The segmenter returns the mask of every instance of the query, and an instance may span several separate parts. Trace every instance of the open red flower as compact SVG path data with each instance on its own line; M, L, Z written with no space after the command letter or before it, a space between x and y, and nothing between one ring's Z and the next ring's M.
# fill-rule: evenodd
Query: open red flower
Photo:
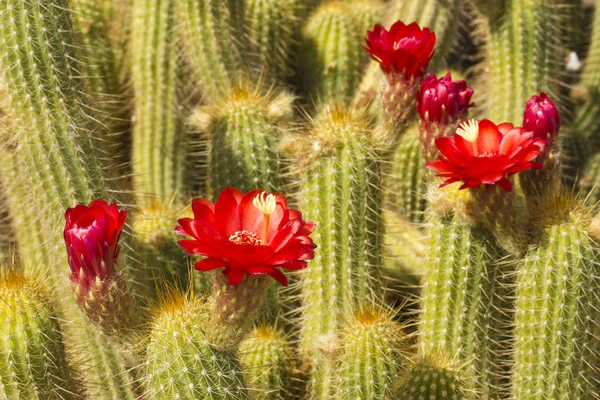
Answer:
M475 105L470 101L474 91L468 87L466 81L462 80L458 81L452 81L450 72L439 80L434 73L430 73L423 80L417 93L417 110L420 116L423 121L441 124L446 124L452 121L466 118L469 108Z
M71 271L71 281L78 286L81 293L87 293L97 280L103 283L115 274L115 265L120 249L118 242L128 214L126 210L119 210L115 203L108 205L104 199L97 199L90 203L89 206L79 205L66 211L66 224L64 230L64 238L68 254L68 260Z
M396 21L388 31L379 24L375 25L372 31L368 31L366 40L367 46L363 47L371 54L371 58L380 63L382 70L387 73L393 71L399 73L403 73L406 80L410 80L414 78L421 78L425 73L433 55L436 41L435 33L431 31L426 27L422 29L415 23L406 26L402 21Z
M300 211L289 209L285 197L281 194L268 194L258 189L245 194L234 188L225 188L215 204L205 199L193 199L192 204L194 218L180 218L176 233L192 236L193 240L179 240L179 245L185 249L188 254L202 255L208 257L195 264L195 270L206 271L223 268L223 274L227 275L230 286L240 284L245 275L268 274L283 285L287 285L287 278L278 268L290 270L299 270L307 267L306 261L313 258L315 245L309 236L315 228L314 223L302 220Z
M439 160L425 164L429 169L438 172L437 176L446 178L441 187L460 181L464 182L460 189L470 188L483 184L493 185L497 184L507 191L511 191L511 182L506 178L510 175L529 169L542 167L537 163L533 162L545 144L545 141L534 137L532 132L528 132L521 128L516 128L510 123L504 123L497 126L492 122L486 119L481 121L471 120L462 122L453 137L441 137L436 139L436 145L441 153Z

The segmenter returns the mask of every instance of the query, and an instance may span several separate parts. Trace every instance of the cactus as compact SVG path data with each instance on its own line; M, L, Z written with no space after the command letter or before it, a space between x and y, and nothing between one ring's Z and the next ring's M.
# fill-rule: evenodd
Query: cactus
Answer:
M594 205L600 201L600 187L599 189L600 181L600 154L597 153L589 159L583 175L580 179L579 182L582 192L587 204Z
M244 16L244 2L239 0L218 1L214 0L186 0L179 3L179 17L182 34L190 67L199 80L203 93L210 99L217 100L227 94L232 85L238 78L237 73L241 65L241 56L239 38L237 28L244 26L235 22L235 14L239 20Z
M590 218L583 207L568 194L556 193L542 204L536 217L540 234L536 241L536 246L527 253L517 269L517 276L514 360L512 383L514 397L533 396L542 399L556 399L568 397L592 400L596 395L594 387L598 381L597 353L598 347L596 322L597 318L597 295L599 288L597 254L593 239L587 232Z
M302 179L301 202L307 218L318 219L320 223L315 232L316 239L320 246L319 253L309 269L302 274L301 281L303 306L302 325L302 348L305 355L319 350L321 346L328 347L342 321L352 315L353 306L364 305L380 284L381 211L381 166L369 141L372 133L366 121L346 110L333 108L320 115L312 128L310 141L299 141L297 150L304 159L299 159ZM321 376L326 382L318 382L312 390L319 392L318 397L325 396L330 377L329 371ZM327 368L327 361L314 367Z
M497 263L502 256L502 251L496 247L494 238L485 228L469 221L459 213L451 212L440 212L431 209L428 216L429 232L429 243L426 266L422 279L420 336L422 345L426 352L443 351L453 355L457 354L460 360L471 363L472 373L472 386L482 396L496 399L501 388L502 362L502 333L509 321L502 321L503 302L501 298L504 290L502 286L507 284L504 271Z
M211 346L204 333L203 323L206 312L200 299L187 299L182 295L174 295L159 310L153 321L147 347L147 362L145 376L146 385L149 389L148 395L155 399L193 399L197 398L214 399L250 399L249 393L245 388L240 367L234 355L229 352L220 350Z
M364 63L364 58L360 46L362 39L358 30L358 22L352 12L351 6L338 2L326 2L313 12L304 30L303 37L305 59L303 63L303 85L307 94L309 103L335 101L345 105L351 100L359 80L361 67Z
M14 272L9 272L0 277L0 300L4 306L0 309L0 319L2 323L0 347L0 396L9 399L77 399L82 397L75 372L68 363L61 328L59 324L60 319L45 289L31 280Z
M353 399L381 399L390 398L392 394L392 384L398 377L399 370L403 360L402 351L402 342L403 336L400 325L393 319L393 315L385 311L374 308L364 308L357 311L353 319L347 323L340 335L340 340L342 344L341 353L336 362L338 366L335 373L334 383L336 398Z
M262 326L253 330L240 346L240 359L243 369L245 380L249 387L254 399L267 400L282 400L290 397L292 360L291 347L287 340L277 328Z
M232 92L231 96L224 102L212 107L198 109L191 119L200 130L205 132L210 136L209 187L213 197L227 187L232 186L244 191L260 188L269 192L282 191L285 186L285 164L279 153L278 142L293 111L293 96L283 92L276 96L269 94L263 96L256 90L240 87Z
M395 392L398 396L407 400L433 399L440 400L459 400L468 399L472 397L469 392L468 387L463 376L464 372L451 360L444 353L438 352L432 353L420 354L406 370Z

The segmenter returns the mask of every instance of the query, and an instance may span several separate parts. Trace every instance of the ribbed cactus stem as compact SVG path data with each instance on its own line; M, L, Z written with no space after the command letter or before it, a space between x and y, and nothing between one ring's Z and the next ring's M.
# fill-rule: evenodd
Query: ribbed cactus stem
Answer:
M480 398L475 396L468 386L464 377L465 373L452 359L442 352L432 352L418 355L409 367L407 367L398 387L395 391L396 397L408 400L463 400L473 398Z
M127 151L122 147L129 124L127 113L128 107L124 101L124 95L120 86L119 73L116 63L116 58L111 45L112 26L105 13L106 4L95 0L76 0L69 2L73 12L73 24L76 31L76 38L80 52L80 56L85 62L84 86L94 104L94 110L98 115L98 119L103 122L96 135L102 139L98 142L106 154L110 154L109 165L122 171L127 163Z
M418 129L415 125L401 138L398 147L394 152L390 171L389 172L391 178L387 180L386 193L386 202L389 209L413 222L422 222L427 201L427 172L422 154L421 145L419 139Z
M501 319L504 304L501 299L506 279L498 262L503 254L494 243L494 238L486 229L451 211L440 213L431 208L428 212L429 234L429 248L421 293L421 320L420 331L421 345L426 352L441 351L458 356L460 360L471 363L471 385L481 397L498 398L500 387L502 338L501 333L507 323Z
M361 70L365 60L361 46L363 42L363 33L358 31L359 25L353 14L351 6L338 2L327 2L315 10L304 28L303 43L305 54L303 64L303 85L305 89L309 104L321 102L335 101L342 104L349 103L359 82Z
M210 139L209 180L210 191L214 196L230 185L245 192L258 188L270 192L283 190L285 183L285 165L278 148L280 139L293 113L293 96L284 92L277 96L261 95L255 91L244 88L238 88L223 102L207 108L198 109L192 119L200 130L206 131Z
M180 200L183 196L183 190L185 150L185 132L179 108L181 99L178 98L178 80L180 72L178 67L177 14L179 2L171 0L165 1L152 0L148 1L135 1L134 8L132 43L132 76L135 100L134 114L132 167L134 175L133 180L138 202L142 204L156 200L167 202L173 198Z
M380 288L381 249L382 243L381 208L382 187L381 180L381 164L370 142L371 129L365 120L343 109L325 109L315 121L311 134L298 146L301 177L301 209L308 219L318 222L313 236L319 247L309 268L301 273L302 300L303 304L301 350L315 369L311 379L318 381L311 388L314 398L327 398L328 387L331 383L329 357L323 355L335 340L336 331L347 318L351 317L355 306L366 305L372 294Z
M583 175L578 182L587 204L594 205L600 201L600 153L597 153L589 159Z
M212 293L208 300L209 308L209 317L206 326L206 335L211 344L223 348L234 350L238 347L243 337L249 333L264 304L267 292L272 282L271 278L267 276L246 276L239 285L230 285L227 276L215 271L213 278L213 286Z
M254 329L246 339L241 343L239 352L245 380L253 394L253 398L257 400L284 400L290 398L290 389L292 374L292 349L287 339L278 329L268 326L262 326Z
M143 205L134 217L132 224L132 237L134 241L136 254L131 255L144 265L136 275L136 279L144 279L146 285L153 286L158 282L165 280L182 288L188 287L188 270L185 253L176 243L181 237L175 233L174 229L179 218L192 217L192 211L185 207L174 205L165 205L159 202ZM199 274L203 281L207 281L205 274Z
M543 228L534 248L528 253L518 267L517 277L514 364L512 372L513 398L558 399L570 398L579 399L592 399L598 397L598 354L597 325L598 315L597 298L600 288L597 259L598 253L593 240L588 234L589 218L586 210L569 196L558 192L545 207L537 220Z
M481 85L475 89L476 102L479 112L485 112L486 117L498 122L511 122L520 127L522 120L522 112L528 99L539 92L545 92L557 100L562 100L554 95L560 92L554 83L563 72L564 67L560 57L561 43L556 30L559 23L553 13L554 8L560 5L561 1L555 0L532 1L528 0L507 0L505 14L498 20L489 22L489 36L487 46L487 58L484 62L488 70L481 78Z
M335 398L344 399L354 399L375 400L392 398L392 385L398 378L401 366L405 361L402 352L403 346L402 342L403 334L400 326L389 312L370 307L358 310L353 318L344 328L340 335L340 340L342 344L335 373Z
M50 205L52 212L58 213L77 201L90 201L94 193L106 194L103 177L102 158L93 135L97 128L92 119L87 114L91 112L82 93L81 76L68 6L66 0L56 0L46 4L35 1L8 0L0 9L0 34L5 50L0 57L8 96L8 112L13 119L29 174L34 178L37 196Z
M148 396L153 399L160 400L180 399L184 400L207 399L249 400L250 396L244 385L241 369L234 355L226 351L219 350L211 345L204 333L211 328L204 325L207 316L202 301L196 298L186 299L177 295L158 309L155 319L151 326L151 330L146 351L147 356L145 381L148 388Z
M232 85L238 79L241 63L241 55L239 49L239 41L243 40L238 28L243 27L244 9L243 1L237 0L181 0L179 7L179 16L187 58L196 78L200 81L201 89L209 99L216 100L227 94Z
M248 33L248 48L247 52L252 59L252 68L261 75L274 79L280 83L285 83L293 74L293 64L298 61L293 53L297 48L296 44L300 23L298 12L303 5L301 0L250 0L247 2L245 19Z
M74 372L68 364L58 315L52 304L49 296L42 287L25 277L9 271L0 278L0 319L1 323L0 334L0 397L7 399L45 399L52 400L81 398L80 387L76 381Z

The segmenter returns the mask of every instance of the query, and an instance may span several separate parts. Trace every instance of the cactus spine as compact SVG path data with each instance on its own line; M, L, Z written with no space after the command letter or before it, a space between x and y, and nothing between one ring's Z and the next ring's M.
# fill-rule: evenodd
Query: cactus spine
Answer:
M180 6L179 16L187 56L190 66L200 83L203 93L210 99L217 100L231 88L231 84L235 82L241 64L239 46L236 40L240 38L236 27L242 27L244 23L239 23L244 14L243 2L239 0L199 0L182 0Z
M241 343L239 351L245 379L253 398L259 400L283 400L289 398L290 394L292 359L292 353L291 348L287 340L280 331L273 327L263 326L254 329L246 339Z
M353 319L349 322L340 335L340 340L342 344L341 353L338 359L334 382L336 398L345 399L354 399L375 400L391 398L392 394L392 383L398 378L399 368L403 360L402 351L402 333L399 325L387 311L373 308L365 308L357 311Z
M158 200L167 202L172 198L179 199L183 196L182 189L184 173L185 147L184 149L185 133L182 119L179 113L178 85L179 73L177 58L177 2L152 0L150 1L136 1L134 5L132 44L132 76L135 99L135 122L133 128L133 160L134 184L140 204Z
M598 316L597 301L600 281L598 272L597 253L593 240L587 233L588 221L583 208L566 195L558 194L540 207L545 209L538 222L542 223L543 230L536 247L529 252L518 267L517 285L513 379L513 396L517 398L558 399L568 398L591 399L597 398L598 366L597 320Z
M550 94L556 99L559 91L551 82L564 73L560 58L563 53L556 29L560 25L552 14L552 9L560 4L560 0L529 1L515 0L507 0L505 15L498 20L489 21L488 53L485 68L490 71L482 76L482 83L475 92L477 103L487 107L477 109L481 112L485 110L485 115L493 120L511 122L518 126L522 123L522 112L528 99L533 95L542 91Z
M364 63L363 51L360 47L362 37L358 30L358 25L350 6L339 2L328 2L315 10L304 29L303 38L305 55L304 68L304 87L309 98L309 103L335 101L345 105L351 100L360 78L361 67Z
M263 96L255 91L240 87L232 92L231 96L224 102L208 108L200 108L193 118L198 122L198 129L208 132L210 139L209 178L210 191L215 195L230 185L246 192L259 187L267 192L281 191L285 184L285 167L278 148L279 140L288 120L293 114L293 97L285 92L275 96L268 94Z
M24 277L13 272L9 272L0 277L0 300L2 304L0 311L1 326L0 331L0 397L8 399L45 399L52 400L82 398L75 380L75 374L68 364L58 316L48 295L43 288Z
M429 245L421 295L421 323L420 328L421 344L426 352L443 351L453 355L457 354L461 361L470 362L472 370L472 385L482 397L497 398L500 384L499 377L502 373L500 365L501 355L500 331L506 327L500 317L503 274L496 262L502 254L495 245L493 237L482 227L468 222L462 216L452 213L439 215L433 208L429 213Z
M198 398L209 399L229 399L234 400L250 399L248 392L245 388L241 370L233 354L212 347L204 335L204 329L212 329L201 325L205 322L206 312L200 299L187 299L176 295L167 303L162 305L153 322L147 348L146 384L149 389L148 395L157 400L186 399L193 400Z
M395 391L398 397L408 400L462 400L472 398L470 394L462 372L444 353L438 352L434 352L423 355L418 355L410 367L406 368L406 371L398 387Z
M302 156L301 208L306 214L306 218L320 221L313 236L320 246L310 268L302 272L301 277L303 307L301 347L304 355L319 353L331 346L337 330L345 319L352 316L354 306L365 305L373 292L380 285L380 274L382 237L381 224L381 166L370 142L371 129L361 117L340 109L329 109L317 118L307 141L299 146L299 152ZM331 381L329 360L325 356L323 362L319 361L313 366L325 372L315 372L312 378L317 380L312 387L314 398L326 398Z

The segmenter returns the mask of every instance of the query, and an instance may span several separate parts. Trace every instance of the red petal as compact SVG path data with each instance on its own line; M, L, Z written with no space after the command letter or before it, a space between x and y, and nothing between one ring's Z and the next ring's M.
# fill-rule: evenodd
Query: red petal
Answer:
M241 230L241 222L240 217L239 204L244 195L239 190L229 187L222 191L215 205L215 217L217 225L222 235L227 238L236 232Z
M479 122L479 132L477 140L477 145L479 154L497 154L502 139L502 135L494 123L486 119Z
M237 285L241 283L246 273L243 269L226 269L222 272L228 276L228 280L230 285Z
M275 268L273 268L268 274L274 279L281 284L281 285L286 286L288 285L288 281L285 275L279 270Z
M496 183L503 189L508 192L511 192L512 188L512 186L510 182L507 178L503 178Z
M279 265L276 267L292 271L295 271L304 269L307 267L307 263L304 261L296 261Z
M241 229L250 232L256 233L260 236L262 236L262 229L264 218L264 214L253 205L253 200L264 191L257 189L245 194L240 203L240 209Z
M208 271L223 267L227 266L226 265L223 261L215 258L207 258L205 259L200 261L195 264L194 267L197 270L205 272Z

